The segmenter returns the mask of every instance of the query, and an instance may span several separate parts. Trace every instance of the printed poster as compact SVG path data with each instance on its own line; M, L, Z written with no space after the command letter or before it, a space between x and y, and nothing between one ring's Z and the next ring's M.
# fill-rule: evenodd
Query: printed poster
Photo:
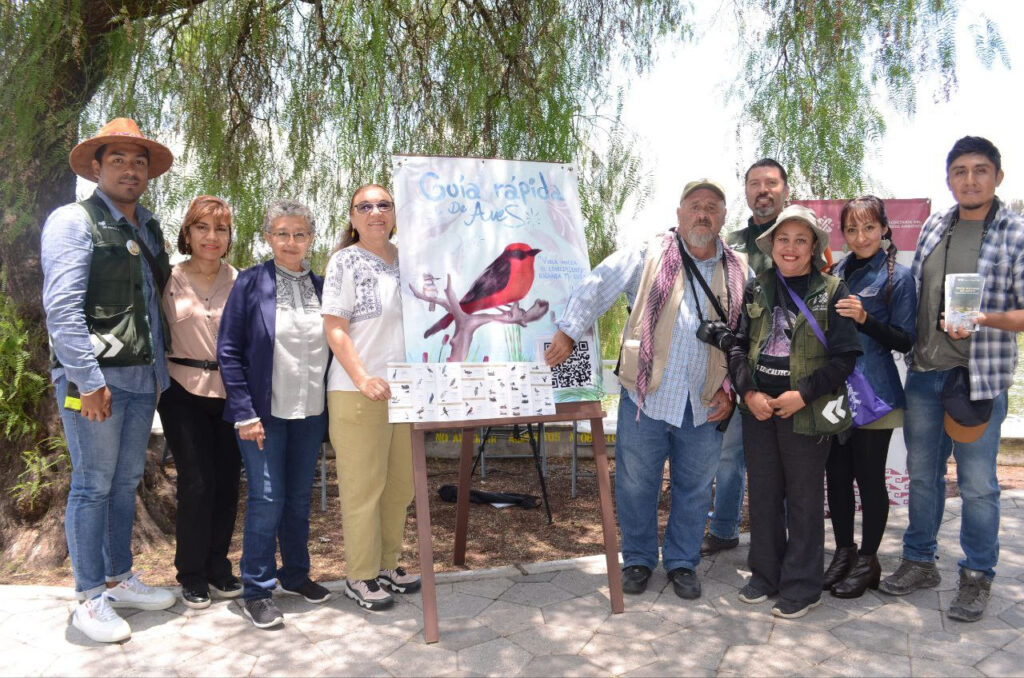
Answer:
M555 403L601 398L599 349L593 329L581 338L569 360L551 371L543 365L543 352L557 329L554 324L572 292L590 269L579 199L575 165L511 160L397 155L393 157L393 179L400 252L406 356L402 374L415 371L417 381L424 372L415 365L452 365L459 380L472 379L462 370L479 370L479 366L523 364L526 378L539 389L550 389L551 412ZM491 401L468 406L464 389L452 408L413 408L414 421L447 421L454 410L465 419L494 417ZM541 391L514 415L510 405L522 396L507 389L494 402L506 402L509 416L522 416L547 402Z

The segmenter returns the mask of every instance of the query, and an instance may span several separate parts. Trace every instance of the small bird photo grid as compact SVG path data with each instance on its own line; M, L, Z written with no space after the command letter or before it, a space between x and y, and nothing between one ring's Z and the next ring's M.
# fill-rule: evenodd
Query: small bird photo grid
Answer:
M388 363L387 376L391 391L389 403L389 419L390 423L456 421L544 415L555 413L552 370L543 363Z

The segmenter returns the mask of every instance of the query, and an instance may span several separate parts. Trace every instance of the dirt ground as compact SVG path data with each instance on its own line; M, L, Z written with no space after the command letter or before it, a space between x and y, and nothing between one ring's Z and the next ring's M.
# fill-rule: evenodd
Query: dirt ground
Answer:
M597 487L592 460L581 460L581 472L590 476L579 478L577 499L570 499L570 465L568 459L552 458L548 460L547 482L554 521L548 526L543 506L526 510L515 507L497 509L487 505L471 504L466 569L452 565L455 517L455 504L442 501L437 494L439 486L457 483L457 459L433 459L428 462L433 543L436 572L486 568L511 564L552 560L603 553L603 548ZM314 489L311 516L310 545L313 578L325 581L339 580L345 577L344 547L333 461L329 461L327 511L320 511L319 474ZM536 470L531 460L517 460L489 460L486 480L473 475L473 488L490 491L518 492L541 497ZM172 536L168 545L136 555L135 570L145 571L144 580L155 585L174 585L174 549ZM0 574L0 584L36 584L73 586L69 563L63 567L46 571L23 571ZM419 571L415 511L410 507L402 563L411 570ZM1000 465L998 475L1002 489L1024 488L1024 466ZM242 496L230 557L237 566L240 557L245 491L243 478ZM949 496L957 496L955 466L951 461L947 487ZM663 493L660 508L662 526L667 517L669 506L667 494ZM165 470L172 477L175 473L172 463ZM745 506L742 529L746 531L746 510Z

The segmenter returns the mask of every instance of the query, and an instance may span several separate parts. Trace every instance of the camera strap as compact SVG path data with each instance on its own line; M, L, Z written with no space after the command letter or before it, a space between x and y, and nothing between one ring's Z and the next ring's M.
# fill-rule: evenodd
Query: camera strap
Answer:
M678 232L676 232L676 239L686 275L695 296L695 306L698 317L701 322L705 321L697 295L697 290L694 281L694 276L698 280L707 297L724 323L728 324L728 315L722 308L717 298L713 293L705 279L690 256L685 250ZM722 260L726 283L727 305L731 305L731 295L728 283L728 261L723 251Z

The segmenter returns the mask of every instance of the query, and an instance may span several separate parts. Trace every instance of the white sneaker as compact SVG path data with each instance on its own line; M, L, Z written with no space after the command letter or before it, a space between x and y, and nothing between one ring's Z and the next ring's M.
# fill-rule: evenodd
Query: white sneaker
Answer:
M176 599L174 593L168 589L147 586L140 581L134 573L131 577L120 582L115 587L106 589L103 595L114 608L125 607L146 610L161 610L166 609L174 605Z
M129 624L117 614L103 594L82 602L76 606L72 618L72 625L93 641L105 643L124 641L130 637L131 631Z

